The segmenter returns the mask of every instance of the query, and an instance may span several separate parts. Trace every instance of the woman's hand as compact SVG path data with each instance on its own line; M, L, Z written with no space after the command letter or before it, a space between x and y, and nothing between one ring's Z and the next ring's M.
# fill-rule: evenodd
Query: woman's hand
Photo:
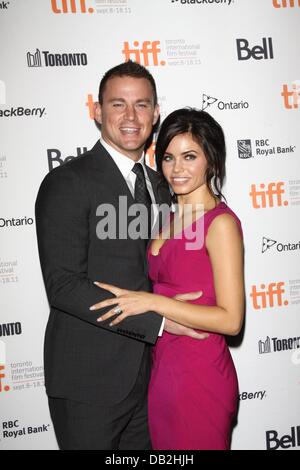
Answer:
M160 303L163 303L164 298L165 297L150 293L141 291L132 291L119 288L115 286L98 282L94 282L95 285L110 292L115 295L115 298L107 299L90 307L90 310L96 310L111 306L115 306L96 320L99 322L104 321L116 315L119 315L108 326L112 326L116 325L129 316L137 315L151 311L159 313L160 307Z

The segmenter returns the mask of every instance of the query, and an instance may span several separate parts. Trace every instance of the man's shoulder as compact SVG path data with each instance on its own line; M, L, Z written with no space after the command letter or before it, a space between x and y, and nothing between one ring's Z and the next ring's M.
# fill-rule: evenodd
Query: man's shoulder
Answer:
M96 145L92 149L84 153L80 156L73 159L51 170L47 176L51 179L54 179L62 177L80 176L84 175L86 171L93 171L93 166L98 163L99 157L99 152L101 152L101 148Z

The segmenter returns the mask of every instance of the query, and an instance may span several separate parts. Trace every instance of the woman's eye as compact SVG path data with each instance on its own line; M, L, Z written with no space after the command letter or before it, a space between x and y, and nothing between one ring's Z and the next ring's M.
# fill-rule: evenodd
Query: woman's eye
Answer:
M171 161L172 157L168 155L166 155L163 157L163 161Z
M197 157L196 156L192 154L188 154L184 157L188 160L193 160Z

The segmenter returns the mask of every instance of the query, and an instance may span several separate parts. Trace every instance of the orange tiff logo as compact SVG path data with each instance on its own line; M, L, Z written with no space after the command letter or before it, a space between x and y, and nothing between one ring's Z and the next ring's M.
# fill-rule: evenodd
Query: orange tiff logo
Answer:
M0 393L4 391L6 391L6 392L10 390L10 387L8 386L3 386L2 379L5 379L5 375L3 371L4 371L5 367L6 366L0 365Z
M252 299L252 304L254 309L256 310L268 308L287 306L289 301L283 299L283 295L285 292L284 288L285 284L284 282L276 282L278 283L273 282L268 285L262 284L260 286L260 290L257 289L257 286L253 285L250 296Z
M89 111L89 115L90 119L94 120L95 116L94 111L94 103L93 96L92 94L88 94L87 103L86 101L86 106L87 106Z
M57 14L65 13L94 13L94 9L92 8L87 8L86 4L86 0L51 0L51 3L52 11Z
M130 47L129 42L125 41L124 44L124 48L122 52L125 58L125 62L131 60L139 63L145 66L153 65L158 67L159 65L163 66L167 63L163 60L159 61L159 53L162 51L159 47L161 41L144 41L141 47L138 41L133 41L133 47ZM149 62L151 58L151 63Z
M274 207L287 206L289 201L283 201L282 197L285 193L284 182L272 182L268 184L267 189L264 188L267 186L263 183L259 185L260 190L256 188L258 187L254 184L251 185L251 191L249 194L252 199L252 204L255 209L270 207Z
M281 94L281 96L283 96L284 101L284 105L286 109L298 109L300 104L300 84L299 80L295 82L292 85L292 86L290 90L287 84L283 84L283 90Z
M289 7L293 8L296 6L300 7L300 0L297 1L293 0L273 0L273 6L276 8L285 8Z

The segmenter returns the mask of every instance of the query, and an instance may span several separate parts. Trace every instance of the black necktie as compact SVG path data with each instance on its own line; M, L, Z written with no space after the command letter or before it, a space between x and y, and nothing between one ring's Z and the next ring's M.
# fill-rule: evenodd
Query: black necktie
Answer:
M136 178L134 196L135 202L139 204L143 204L147 208L148 216L148 232L142 231L147 237L146 242L148 241L147 239L150 238L151 232L151 207L152 201L149 192L147 188L145 176L143 168L140 163L136 163L133 168L132 171L136 174Z

